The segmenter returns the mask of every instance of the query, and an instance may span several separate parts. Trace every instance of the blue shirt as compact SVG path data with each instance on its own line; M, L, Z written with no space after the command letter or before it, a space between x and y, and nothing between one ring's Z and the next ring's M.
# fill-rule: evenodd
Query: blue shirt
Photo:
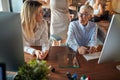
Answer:
M90 22L90 20L86 26L83 26L79 21L79 20L76 21L72 21L69 26L68 34L67 41L66 41L68 46L74 50L75 51L77 51L78 47L83 46L95 46L97 42L97 29L98 29L96 24L94 22Z

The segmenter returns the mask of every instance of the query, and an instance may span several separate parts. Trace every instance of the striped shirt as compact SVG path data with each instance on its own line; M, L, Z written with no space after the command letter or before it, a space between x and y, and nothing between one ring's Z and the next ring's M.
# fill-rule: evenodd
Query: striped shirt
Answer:
M72 21L69 26L68 34L67 41L67 45L75 51L77 51L78 47L83 46L95 46L97 42L97 29L98 29L96 24L94 22L90 22L90 20L86 26L83 26L79 21L79 20L76 21Z

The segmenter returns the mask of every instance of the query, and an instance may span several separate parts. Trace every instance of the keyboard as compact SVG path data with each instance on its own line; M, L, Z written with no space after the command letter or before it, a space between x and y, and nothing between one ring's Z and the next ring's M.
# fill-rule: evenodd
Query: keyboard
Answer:
M96 52L94 53L88 54L84 54L83 56L87 61L95 59L98 59L100 55L101 52Z
M14 80L14 79L17 74L17 72L8 71L6 72L7 76L6 74L6 80Z

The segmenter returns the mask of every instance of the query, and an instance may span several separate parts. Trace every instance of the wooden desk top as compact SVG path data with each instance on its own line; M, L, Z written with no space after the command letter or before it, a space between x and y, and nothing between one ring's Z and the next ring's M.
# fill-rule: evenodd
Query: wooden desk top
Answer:
M74 55L74 52L67 47L62 47L58 46L56 47L51 47L50 50L49 54L47 58L47 60L46 58L48 64L53 66L56 70L56 72L54 73L51 72L50 75L50 79L48 80L68 80L67 75L66 77L66 72L70 72L72 74L77 73L78 75L78 80L79 80L79 78L83 75L90 76L91 78L91 80L120 80L120 71L119 71L115 68L117 67L115 66L120 64L120 62L112 62L100 64L97 63L98 60L97 59L95 60L87 61L80 55L77 56L79 64L80 64L80 68L59 68L58 65L57 58L57 54L68 53L73 53ZM25 61L27 61L27 62L32 59L35 59L35 57L34 57L29 54L25 53Z

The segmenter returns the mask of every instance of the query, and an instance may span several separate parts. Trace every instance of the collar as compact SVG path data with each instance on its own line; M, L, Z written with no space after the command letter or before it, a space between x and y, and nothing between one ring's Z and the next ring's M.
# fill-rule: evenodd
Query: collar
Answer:
M89 20L86 26L82 25L79 21L79 24L83 31L84 28L88 29L86 28L88 28L90 23L89 24Z

